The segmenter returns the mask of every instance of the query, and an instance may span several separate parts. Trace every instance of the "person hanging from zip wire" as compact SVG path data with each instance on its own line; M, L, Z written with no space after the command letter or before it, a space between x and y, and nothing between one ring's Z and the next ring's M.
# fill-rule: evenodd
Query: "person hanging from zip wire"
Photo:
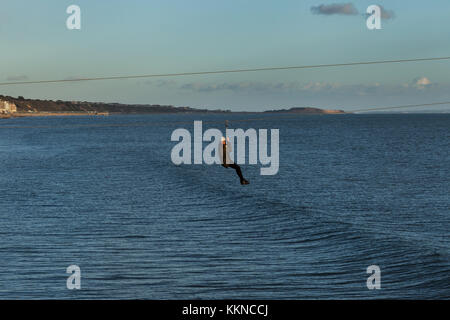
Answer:
M240 166L234 163L233 162L230 157L230 152L232 152L232 147L230 143L229 142L229 138L225 139L223 136L221 140L221 144L219 147L219 151L221 162L223 167L227 168L230 167L236 170L237 175L239 176L241 185L248 185L249 181L244 178L241 170Z

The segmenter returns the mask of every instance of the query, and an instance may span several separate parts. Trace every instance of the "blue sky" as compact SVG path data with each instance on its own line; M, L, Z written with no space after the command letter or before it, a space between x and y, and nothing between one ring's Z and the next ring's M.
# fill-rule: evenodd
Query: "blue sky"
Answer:
M136 74L185 72L224 69L269 67L276 66L339 63L376 60L450 56L450 4L449 0L416 1L395 0L383 1L302 1L234 0L222 1L200 0L145 1L57 0L2 0L0 14L0 40L2 44L0 55L0 81L58 79ZM160 104L256 111L277 108L314 106L324 108L338 108L348 110L371 107L421 103L450 100L450 61L392 65L358 66L353 67L168 78L0 87L1 94L34 98ZM382 30L367 30L364 13L370 4L378 4L395 13L395 18L382 21ZM352 3L359 13L355 15L333 15L313 14L311 7L334 3ZM65 9L72 4L81 6L82 30L68 30L65 23L68 16ZM440 109L450 109L449 104Z

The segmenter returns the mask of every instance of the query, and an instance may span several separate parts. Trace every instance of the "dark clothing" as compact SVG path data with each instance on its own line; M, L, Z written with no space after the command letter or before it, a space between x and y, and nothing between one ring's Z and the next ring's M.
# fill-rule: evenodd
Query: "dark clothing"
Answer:
M236 172L240 179L241 184L244 185L250 184L249 183L243 176L240 166L234 163L231 159L229 154L232 150L232 148L231 144L226 143L222 143L219 147L219 152L220 160L223 166L226 168L230 167L236 170Z
M244 179L244 177L243 177L241 169L239 165L232 163L234 164L232 164L222 165L227 168L230 167L236 170L236 172L242 182Z

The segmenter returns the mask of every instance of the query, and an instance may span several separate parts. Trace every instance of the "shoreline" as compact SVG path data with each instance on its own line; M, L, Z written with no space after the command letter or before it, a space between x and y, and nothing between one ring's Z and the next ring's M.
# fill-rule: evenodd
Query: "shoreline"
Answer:
M180 112L172 113L174 112L134 113L125 113L115 112L111 113L107 112L100 112L96 113L90 112L45 112L27 113L17 112L19 113L7 114L0 114L0 120L5 119L24 118L28 117L32 118L37 117L56 117L79 116L87 117L90 116L94 117L98 116L123 115L125 116L130 115L158 115L165 114L169 115L178 114L225 114L222 112L213 113L215 112ZM238 112L231 112L226 114L233 114L262 115L267 114L293 116L307 116L318 115L323 116L344 115L355 114L351 112L339 113L332 112L316 113L307 113L285 112L248 112L244 111L242 112L236 111ZM428 112L406 113L402 113L385 113L388 114L445 114L447 113L435 112ZM366 113L369 114L380 114L378 113Z
M96 113L88 112L44 112L28 113L24 113L18 112L16 113L10 114L5 117L6 118L12 118L33 117L48 117L69 116L107 116L110 114L107 112L100 112Z
M144 112L140 113L124 113L116 112L118 113L100 112L96 113L88 112L45 112L25 113L17 112L19 113L7 114L0 114L0 119L11 119L15 118L36 117L54 117L77 116L99 116L122 115L158 115L165 114L169 115L178 114L224 114L226 113L221 112L175 112L160 112L148 113ZM238 114L259 115L265 114L288 115L299 115L297 116L306 115L335 115L350 114L348 113L331 113L326 112L322 113L304 113L282 112L247 112L245 111L241 112L231 112L226 114Z

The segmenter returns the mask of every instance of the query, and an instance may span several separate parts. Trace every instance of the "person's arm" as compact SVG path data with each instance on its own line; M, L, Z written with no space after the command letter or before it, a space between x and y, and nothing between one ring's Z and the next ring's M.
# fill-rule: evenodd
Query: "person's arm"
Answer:
M227 144L222 142L222 164L227 165L228 163L227 164L228 153L227 153L228 151L227 146L228 148Z

